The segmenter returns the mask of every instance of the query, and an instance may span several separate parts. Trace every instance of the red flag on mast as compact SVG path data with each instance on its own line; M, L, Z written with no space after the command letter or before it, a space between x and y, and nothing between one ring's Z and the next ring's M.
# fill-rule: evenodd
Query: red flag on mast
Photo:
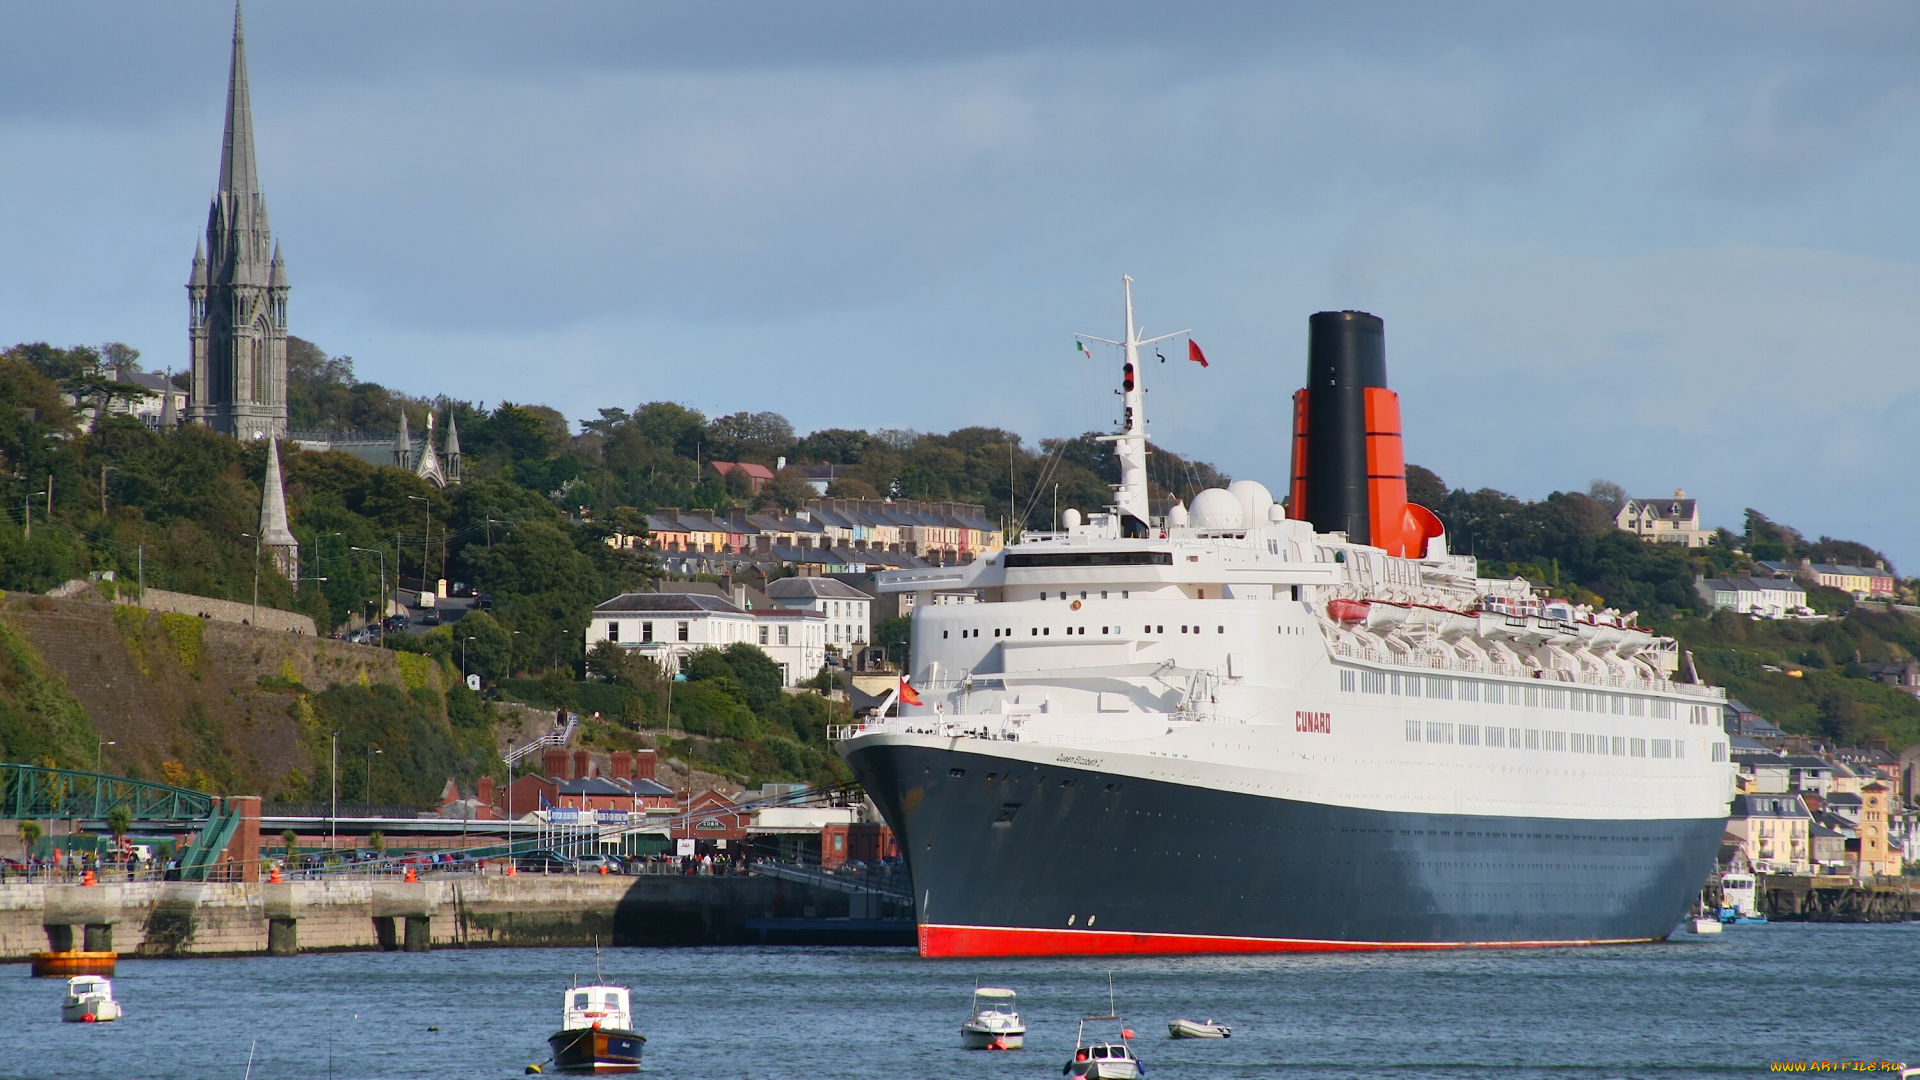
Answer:
M1191 339L1189 339L1188 346L1188 357L1190 361L1197 362L1204 368L1209 366L1206 358L1200 347Z
M923 704L916 691L911 686L905 677L901 677L899 687L899 702L908 705L919 706Z

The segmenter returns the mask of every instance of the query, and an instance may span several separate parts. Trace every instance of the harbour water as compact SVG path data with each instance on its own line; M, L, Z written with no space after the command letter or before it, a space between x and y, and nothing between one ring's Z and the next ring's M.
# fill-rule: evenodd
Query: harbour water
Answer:
M606 977L633 986L636 1023L647 1038L647 1075L678 1078L871 1077L1047 1078L1059 1075L1081 1015L1106 1011L1108 971L1152 1078L1352 1077L1447 1078L1746 1076L1769 1072L1769 1061L1920 1061L1920 1032L1911 1019L1920 995L1920 924L1732 926L1721 936L1676 935L1668 944L1612 948L1226 958L925 961L907 950L774 948L606 949L599 960ZM0 966L0 1078L222 1079L243 1077L252 1044L257 1079L510 1078L545 1058L545 1037L558 1025L561 987L595 975L592 949L492 950L123 962L114 985L127 1019L107 1026L60 1023L61 981L29 979L24 965ZM1014 986L1030 1030L1024 1052L962 1052L957 1034L975 980ZM1231 1022L1232 1040L1169 1042L1165 1023L1175 1016Z

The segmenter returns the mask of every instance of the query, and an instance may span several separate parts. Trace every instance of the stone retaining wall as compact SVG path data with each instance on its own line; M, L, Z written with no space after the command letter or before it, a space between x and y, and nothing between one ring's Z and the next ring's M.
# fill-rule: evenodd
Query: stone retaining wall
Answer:
M148 882L94 886L0 883L0 961L23 961L59 939L103 941L100 927L111 927L111 949L125 956L196 956L301 951L542 945L668 945L747 943L758 939L745 926L749 919L846 917L848 894L760 876L499 876L490 874L436 877L412 883L391 879L346 878L267 884Z

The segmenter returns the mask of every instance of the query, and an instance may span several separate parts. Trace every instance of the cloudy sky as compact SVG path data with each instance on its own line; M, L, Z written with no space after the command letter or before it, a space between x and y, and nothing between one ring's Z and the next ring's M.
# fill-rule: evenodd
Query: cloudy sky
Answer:
M1747 505L1808 531L1861 539L1920 570L1920 509L1912 477L1919 441L1920 7L1893 3L1322 4L1001 3L252 3L246 14L260 173L291 273L293 332L355 358L360 376L418 393L549 403L572 416L670 398L713 412L777 409L800 428L1006 426L1034 438L1112 423L1111 365L1079 358L1072 334L1120 335L1119 276L1136 278L1138 319L1150 334L1192 327L1214 364L1154 366L1150 409L1158 441L1279 488L1286 470L1286 398L1303 377L1306 317L1316 309L1365 308L1387 320L1390 379L1404 397L1409 455L1452 483L1535 497L1607 477L1642 495L1686 488L1712 522L1737 528ZM184 363L184 282L216 174L232 9L223 3L5 3L0 13L0 339L133 343L155 367Z

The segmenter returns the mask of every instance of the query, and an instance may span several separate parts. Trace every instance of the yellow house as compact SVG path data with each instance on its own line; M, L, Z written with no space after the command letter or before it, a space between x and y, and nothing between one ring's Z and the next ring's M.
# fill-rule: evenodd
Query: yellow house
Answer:
M1811 869L1811 815L1799 797L1791 794L1740 794L1735 796L1726 832L1738 840L1742 853L1756 872L1806 875Z

